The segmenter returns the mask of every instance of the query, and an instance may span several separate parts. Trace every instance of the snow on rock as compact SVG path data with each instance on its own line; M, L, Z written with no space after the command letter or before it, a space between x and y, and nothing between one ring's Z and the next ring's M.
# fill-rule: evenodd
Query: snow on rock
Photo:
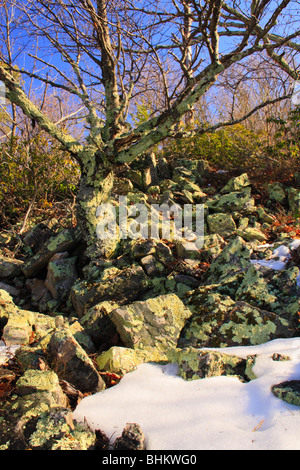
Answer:
M252 264L257 264L276 270L280 270L285 268L286 264L290 258L291 251L296 250L300 245L300 239L296 239L287 246L282 245L274 249L272 256L267 260L251 260ZM297 278L297 285L300 286L300 273ZM272 245L262 245L266 247Z
M244 346L221 348L216 350L243 357L256 354L257 358L253 371L257 378L247 383L243 383L236 377L223 376L187 381L179 376L177 364L158 365L150 363L139 365L135 371L127 373L117 385L82 400L74 412L74 418L79 421L87 420L92 429L100 429L114 441L121 433L127 423L139 423L146 437L146 450L230 450L300 450L299 432L300 426L300 407L291 405L275 397L271 391L272 385L289 380L300 380L300 337L292 339L277 339L258 346ZM277 361L272 358L275 353L289 356L289 360Z

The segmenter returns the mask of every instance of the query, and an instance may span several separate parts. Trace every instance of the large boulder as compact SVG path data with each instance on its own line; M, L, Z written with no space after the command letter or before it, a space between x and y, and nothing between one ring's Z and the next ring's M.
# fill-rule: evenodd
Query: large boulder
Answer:
M68 296L71 289L77 277L76 269L76 265L77 257L60 257L57 259L51 259L48 265L47 271L47 275L45 285L52 295L53 299L65 300Z
M179 367L179 374L186 380L194 380L225 375L238 377L241 381L246 382L256 378L252 370L255 363L255 356L248 356L246 359L233 355L226 354L219 351L200 350L193 348L186 348L176 352L176 361Z
M103 390L105 388L105 384L96 369L93 363L84 350L75 339L69 329L64 327L61 327L56 329L49 342L48 347L49 362L52 369L56 371L59 376L73 385L77 389L84 393L88 392L93 393Z
M0 433L0 450L87 450L95 446L95 434L85 424L77 423L73 420L73 416L68 404L66 395L63 393L58 376L52 370L35 370L29 369L16 381L15 392L12 398L5 401L0 411L1 426Z
M234 220L230 214L218 213L214 214L209 214L207 217L207 221L209 232L213 234L217 234L224 238L229 236L235 233L236 229L236 225Z
M149 299L145 301L136 302L113 310L110 315L125 346L134 349L150 349L154 348L158 351L163 352L171 348L176 347L180 333L187 319L191 316L191 312L175 294L168 294Z
M290 268L275 270L269 267L258 264L254 262L249 268L236 292L236 300L243 300L252 304L261 309L270 310L275 313L286 319L294 328L298 328L299 320L298 314L299 310L299 286L297 286L297 280L300 271L297 266L291 266Z
M140 265L134 265L121 269L115 267L104 269L100 278L96 282L80 281L74 284L71 290L71 300L76 312L80 318L92 307L100 302L114 300L120 301L124 303L136 300L140 295L148 290L151 285L151 282Z
M97 356L97 365L99 370L103 372L117 374L118 376L122 376L136 368L140 364L150 362L157 362L168 361L169 357L169 351L160 352L157 348L141 349L135 349L117 346L114 346L107 350Z
M251 187L247 187L242 190L223 194L219 194L210 199L206 201L206 203L210 212L215 213L219 212L224 213L231 213L238 212L242 214L252 214L255 210L255 203L254 199L251 195Z
M194 313L183 329L177 345L182 348L187 347L201 347L199 348L254 345L261 344L276 338L296 336L297 332L292 323L270 311L261 309L243 301L234 301L231 297L209 290L204 287L201 287L195 291L186 304Z
M227 184L222 188L221 193L229 193L237 191L240 191L247 187L251 186L251 182L247 173L244 173L240 175L229 180Z
M205 284L208 285L219 284L222 292L223 293L231 295L240 285L245 276L247 271L251 265L250 257L252 250L250 246L240 237L235 237L226 245L210 265L205 274Z

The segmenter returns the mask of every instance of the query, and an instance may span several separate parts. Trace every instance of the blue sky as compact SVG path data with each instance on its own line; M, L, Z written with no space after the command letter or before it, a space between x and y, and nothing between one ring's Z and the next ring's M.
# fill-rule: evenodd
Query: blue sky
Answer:
M49 48L49 44L47 40L41 36L39 37L35 34L29 35L21 23L15 31L13 36L16 41L16 48L15 53L17 65L22 69L33 71L35 66L35 73L40 74L44 77L48 76L55 81L64 81L59 75L58 70L63 71L68 79L72 78L73 71L66 63L59 52ZM86 83L97 82L97 77L101 78L100 74L99 67L92 63L91 59L84 54L81 60L81 65L91 72L93 67L95 67L94 71L95 77L89 77L85 74ZM174 30L174 26L169 23L155 31L154 40L161 44L167 41ZM233 42L240 42L240 37L229 38L220 37L220 53L226 53L233 46ZM147 2L148 11L156 7L159 8L168 7L168 13L173 8L170 0L157 2ZM295 10L292 17L285 16L285 21L283 25L278 25L278 33L289 26L289 22L297 20ZM263 22L266 23L273 11L273 8L280 2L273 0L269 6L269 12L264 18ZM44 87L44 83L33 80L33 88L40 94ZM172 55L163 53L161 55L162 65L165 65L169 59L171 65ZM24 84L28 90L32 83L30 78L24 74ZM140 27L144 18L145 23L149 21L148 15L143 14L140 18ZM241 8L245 5L249 8L250 1L239 2ZM203 55L204 61L199 67L203 67L207 58L207 52ZM144 1L134 2L141 7L146 4ZM40 20L39 24L46 26L46 19ZM30 54L34 56L37 54L41 61L34 59ZM44 62L51 64L56 68L47 67ZM180 40L178 30L176 38ZM171 67L176 67L174 61ZM228 4L236 3L238 2L228 2ZM49 92L53 90L49 87ZM23 49L20 53L20 48Z

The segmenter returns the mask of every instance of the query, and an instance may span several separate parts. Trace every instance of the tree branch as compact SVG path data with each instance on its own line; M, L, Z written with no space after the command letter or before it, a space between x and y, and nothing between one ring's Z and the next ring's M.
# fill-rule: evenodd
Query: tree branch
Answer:
M76 157L78 156L78 152L82 146L71 136L64 132L55 124L36 106L33 103L27 96L17 81L0 62L0 78L4 83L7 89L6 95L9 100L21 108L24 114L28 116L31 119L36 121L42 129L48 132L53 137L61 143L63 147Z

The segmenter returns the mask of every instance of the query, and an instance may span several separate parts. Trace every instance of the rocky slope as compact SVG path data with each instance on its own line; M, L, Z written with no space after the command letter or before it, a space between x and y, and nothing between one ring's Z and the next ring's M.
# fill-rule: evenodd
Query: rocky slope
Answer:
M83 397L112 386L140 363L152 361L178 362L181 376L188 380L216 375L236 375L243 381L252 380L255 357L250 356L246 359L210 351L212 347L261 344L272 339L299 336L300 250L299 214L300 200L297 178L293 187L286 187L276 182L267 187L267 198L262 206L254 193L248 175L243 174L230 178L225 174L217 174L203 161L179 161L173 166L151 155L125 169L116 181L112 201L117 208L119 195L126 195L129 205L140 203L150 208L151 204L204 204L204 238L192 236L188 239L173 240L159 239L122 239L116 236L103 241L103 257L86 264L80 233L76 229L56 227L52 220L37 224L17 241L8 232L0 234L1 249L0 264L0 396L3 400L0 413L0 449L99 449L105 447L106 437L73 420L72 411ZM299 402L299 387L285 384L290 393L284 393L284 386L280 396ZM129 448L135 440L137 448L141 448L142 437L135 439L131 434ZM16 244L22 256L12 257L11 253Z

